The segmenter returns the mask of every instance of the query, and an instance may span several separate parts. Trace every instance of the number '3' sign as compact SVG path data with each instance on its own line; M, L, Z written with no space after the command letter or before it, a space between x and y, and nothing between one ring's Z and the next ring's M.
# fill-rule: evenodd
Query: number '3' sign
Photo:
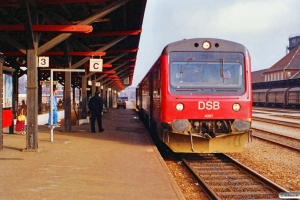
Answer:
M39 57L39 65L37 66L42 67L49 67L49 57L46 57L42 56L44 57Z

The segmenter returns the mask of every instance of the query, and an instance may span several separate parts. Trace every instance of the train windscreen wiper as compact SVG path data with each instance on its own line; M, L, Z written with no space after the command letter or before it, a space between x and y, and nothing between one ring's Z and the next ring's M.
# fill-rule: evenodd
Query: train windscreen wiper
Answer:
M222 78L223 84L224 82L224 58L221 58L220 60L221 66L220 71L220 75Z
M189 57L185 66L187 69L187 67L189 63L190 62L195 58L190 57L190 59ZM183 67L181 64L180 75L180 80L182 77L183 71Z
M183 72L182 68L183 68L181 64L180 75L179 80L181 80Z

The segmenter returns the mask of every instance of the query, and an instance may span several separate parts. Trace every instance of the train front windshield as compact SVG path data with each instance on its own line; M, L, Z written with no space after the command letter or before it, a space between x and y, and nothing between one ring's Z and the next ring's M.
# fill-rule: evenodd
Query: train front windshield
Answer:
M219 93L232 94L241 94L245 92L244 83L244 66L243 68L244 59L243 54L239 53L223 53L207 52L183 53L182 52L180 56L176 56L178 52L175 52L176 55L170 56L171 60L170 65L170 84L172 93L183 93L192 91L198 93L203 93L210 94L214 93L221 94ZM182 54L187 54L184 60L181 59L183 58Z

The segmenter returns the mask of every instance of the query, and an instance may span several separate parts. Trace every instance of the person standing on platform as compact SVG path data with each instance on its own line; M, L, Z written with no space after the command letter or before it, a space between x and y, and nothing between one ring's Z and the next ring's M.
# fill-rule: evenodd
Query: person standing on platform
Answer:
M89 100L88 107L91 114L91 132L95 133L95 120L97 119L98 126L99 130L99 132L103 132L104 130L102 127L102 121L101 117L103 108L103 100L100 96L100 92L98 91L96 91L94 96Z
M53 96L51 97L52 99L52 105L53 113L52 111L53 117L53 125L56 125L57 127L58 123L58 107L57 109L58 103L56 95L58 90L57 88L53 88ZM50 114L51 110L49 111L48 126L52 125L50 123ZM48 102L51 103L51 100Z
M27 103L26 105L25 100L22 100L22 103L19 111L19 115L22 115L27 116Z

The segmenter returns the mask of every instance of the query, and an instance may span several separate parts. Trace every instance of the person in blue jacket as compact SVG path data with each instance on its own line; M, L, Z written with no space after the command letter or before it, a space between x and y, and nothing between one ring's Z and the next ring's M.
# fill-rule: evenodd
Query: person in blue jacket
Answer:
M52 112L53 116L53 125L58 125L58 107L57 109L58 103L56 95L58 90L57 88L53 88L53 96L51 97L52 99L52 104L53 114ZM51 110L49 110L48 126L50 126L50 114ZM51 101L51 99L49 102L50 105Z

